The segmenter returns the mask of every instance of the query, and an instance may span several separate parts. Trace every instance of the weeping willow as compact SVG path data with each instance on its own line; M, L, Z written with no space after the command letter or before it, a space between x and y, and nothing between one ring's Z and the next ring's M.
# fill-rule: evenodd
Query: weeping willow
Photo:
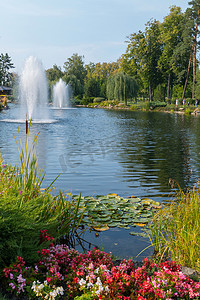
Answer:
M127 105L127 101L128 99L136 96L137 94L138 87L137 86L136 80L132 77L122 72L115 74L114 75L109 77L107 83L107 96L108 100L117 100L121 102L124 102L126 106Z

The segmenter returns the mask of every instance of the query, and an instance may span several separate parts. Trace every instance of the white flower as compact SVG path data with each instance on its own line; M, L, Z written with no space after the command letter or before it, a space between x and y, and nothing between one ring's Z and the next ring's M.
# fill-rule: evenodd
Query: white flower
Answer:
M107 285L105 288L105 292L109 292L110 291Z
M79 285L82 286L86 284L86 282L82 277L80 281L79 279Z
M64 290L62 286L61 287L57 287L56 292L57 290L57 294L63 295L64 294Z
M89 282L88 284L87 282L87 288L92 288L93 287L93 283Z

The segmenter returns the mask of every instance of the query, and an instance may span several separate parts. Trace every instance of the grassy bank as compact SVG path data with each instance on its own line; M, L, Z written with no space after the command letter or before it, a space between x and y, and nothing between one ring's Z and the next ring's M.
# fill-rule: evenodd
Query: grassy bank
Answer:
M191 101L184 105L181 104L177 105L175 103L156 101L150 102L147 100L143 100L141 99L136 102L130 101L128 101L127 105L118 101L113 100L111 101L106 100L101 100L101 102L95 102L95 98L93 101L83 105L84 106L94 108L120 109L135 111L155 111L160 112L177 113L186 114L188 115L193 113L197 108L193 102L194 101Z

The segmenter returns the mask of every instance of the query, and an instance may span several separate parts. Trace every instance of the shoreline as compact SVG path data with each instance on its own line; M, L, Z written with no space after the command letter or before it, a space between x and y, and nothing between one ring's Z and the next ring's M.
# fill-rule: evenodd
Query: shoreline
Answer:
M158 112L174 114L189 115L197 116L199 115L200 117L200 109L199 111L198 107L188 108L190 110L189 113L186 109L186 112L183 107L178 108L178 110L170 109L155 108L146 109L140 108L136 109L132 109L130 105L125 106L124 104L118 105L112 105L110 104L109 106L93 105L82 105L78 104L80 105L75 105L75 107L94 108L106 109L113 110L117 110L134 111L153 112Z

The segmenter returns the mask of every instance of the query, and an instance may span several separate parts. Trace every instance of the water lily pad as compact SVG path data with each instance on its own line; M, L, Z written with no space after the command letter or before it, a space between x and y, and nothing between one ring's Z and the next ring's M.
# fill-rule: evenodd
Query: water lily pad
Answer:
M105 231L109 229L109 228L106 224L103 226L92 226L92 228L96 231L100 232Z
M141 227L145 227L146 225L146 223L134 223L134 225Z

